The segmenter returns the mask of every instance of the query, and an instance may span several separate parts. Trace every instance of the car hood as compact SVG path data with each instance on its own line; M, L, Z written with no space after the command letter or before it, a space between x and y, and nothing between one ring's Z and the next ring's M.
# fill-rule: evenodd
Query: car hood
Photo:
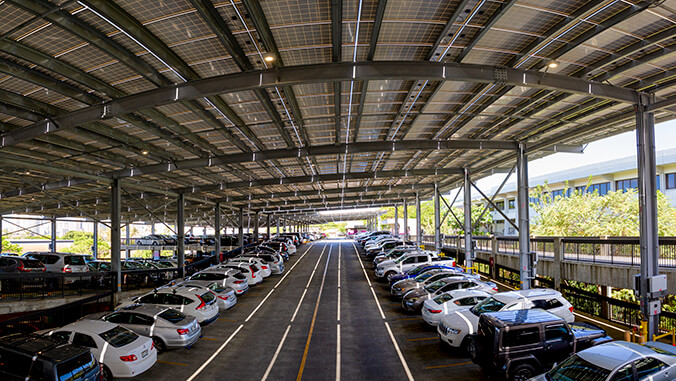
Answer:
M381 262L378 264L378 267L384 268L387 267L395 266L395 265L394 261L390 260L386 260Z
M406 299L423 298L428 299L430 298L430 294L424 289L415 289L410 291L403 297Z
M410 279L406 279L400 280L395 283L394 283L392 287L398 287L402 289L413 288L418 288L422 285L413 279L408 278Z
M451 312L447 314L442 317L441 322L445 326L450 328L459 329L463 332L470 334L474 333L477 329L479 320L479 317L475 315L468 309Z

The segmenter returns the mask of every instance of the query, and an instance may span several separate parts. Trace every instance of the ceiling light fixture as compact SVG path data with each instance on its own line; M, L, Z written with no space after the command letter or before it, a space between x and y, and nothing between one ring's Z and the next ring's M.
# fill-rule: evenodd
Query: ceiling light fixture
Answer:
M264 58L265 61L267 62L271 62L275 61L275 57L272 55L266 55Z
M144 155L147 155L149 152L146 150L142 151L143 156Z
M549 69L550 68L554 68L558 67L558 62L554 61L550 61L548 64Z

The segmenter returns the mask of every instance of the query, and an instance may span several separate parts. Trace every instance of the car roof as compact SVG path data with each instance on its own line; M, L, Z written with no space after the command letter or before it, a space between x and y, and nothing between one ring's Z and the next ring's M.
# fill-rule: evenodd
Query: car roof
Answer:
M0 345L8 347L14 350L28 354L32 356L38 354L43 357L51 360L57 362L68 360L83 353L90 351L86 348L65 343L60 340L48 336L34 335L15 334L0 338Z
M133 305L126 306L116 311L132 311L150 316L154 316L163 312L169 308L165 306L152 304L131 304Z
M647 356L654 356L658 355L655 351L643 345L621 341L615 341L591 347L578 353L578 356L584 360L608 370L614 369L628 362Z
M499 301L505 303L509 303L518 300L525 299L529 299L539 297L551 297L562 298L561 293L555 290L551 289L541 289L537 289L519 290L503 292L493 295L494 298Z
M489 320L497 327L507 327L517 325L551 322L564 322L564 319L542 309L525 309L523 310L513 310L493 312L484 313L481 318Z
M119 325L112 323L100 320L81 320L69 324L53 331L72 331L87 332L91 333L98 334L105 332Z
M456 290L452 290L445 293L449 295L454 299L459 298L462 298L470 296L491 296L487 292L475 289L460 289Z

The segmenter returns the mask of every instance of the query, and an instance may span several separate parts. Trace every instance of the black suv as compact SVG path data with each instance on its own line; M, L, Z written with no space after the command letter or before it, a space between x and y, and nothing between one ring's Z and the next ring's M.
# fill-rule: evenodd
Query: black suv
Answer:
M71 345L50 337L35 335L27 335L16 334L0 338L0 380L70 380L97 381L102 379L102 371L101 366L87 348Z
M602 329L586 323L568 323L562 318L540 309L504 311L481 314L477 332L471 338L469 350L472 361L481 366L485 372L490 373L499 379L518 380L526 380L551 369L555 363L563 361L572 354L598 344L613 340Z

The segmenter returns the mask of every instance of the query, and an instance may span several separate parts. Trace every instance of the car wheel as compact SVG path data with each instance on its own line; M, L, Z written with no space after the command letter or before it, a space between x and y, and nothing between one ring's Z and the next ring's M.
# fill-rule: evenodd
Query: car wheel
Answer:
M137 246L141 246L142 245L142 241L138 240L137 239L136 244Z
M156 241L153 241L151 245L153 246L157 246L160 244Z
M473 345L473 340L468 336L466 336L462 343L460 347L463 352L470 355L471 357L471 351L474 344Z
M385 276L387 281L388 282L392 283L391 282L395 275L395 272L391 271L387 273L386 274Z
M512 381L525 381L531 378L537 374L537 371L535 367L527 363L523 363L515 366L513 370L509 379Z
M153 335L152 340L156 349L158 353L161 353L165 351L166 350L166 346L162 340L162 339L159 338L154 336Z
M111 371L109 370L107 366L104 365L103 368L103 379L106 381L111 381L113 380L113 376Z
M479 363L478 352L476 345L476 342L473 340L468 338L467 340L466 338L465 348L467 351L471 359L474 363Z

